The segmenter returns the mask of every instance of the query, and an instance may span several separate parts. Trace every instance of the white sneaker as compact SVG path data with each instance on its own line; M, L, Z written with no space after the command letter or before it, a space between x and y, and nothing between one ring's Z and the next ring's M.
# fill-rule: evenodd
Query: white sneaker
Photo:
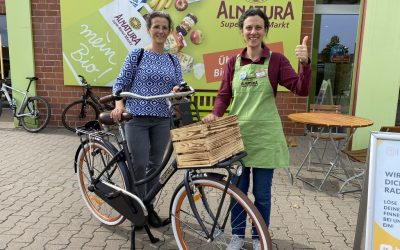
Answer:
M261 246L260 241L259 239L254 239L252 240L253 246L253 250L261 250Z
M233 235L231 240L227 248L227 250L238 250L242 249L242 248L244 244L244 239L239 237L238 235Z

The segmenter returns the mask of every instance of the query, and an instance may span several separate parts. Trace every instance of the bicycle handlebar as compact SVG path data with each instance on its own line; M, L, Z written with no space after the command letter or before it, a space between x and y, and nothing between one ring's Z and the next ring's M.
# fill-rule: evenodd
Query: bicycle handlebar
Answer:
M188 96L194 93L195 91L192 87L188 86L185 87L189 89L189 91L181 92L172 92L167 94L151 96L143 96L139 95L129 92L122 92L118 95L110 95L100 98L100 103L106 103L117 100L121 100L124 97L128 97L146 100L151 100L163 98L172 98L179 97Z
M77 76L79 77L82 84L83 85L88 85L88 84L85 78L83 77L85 76L79 75Z

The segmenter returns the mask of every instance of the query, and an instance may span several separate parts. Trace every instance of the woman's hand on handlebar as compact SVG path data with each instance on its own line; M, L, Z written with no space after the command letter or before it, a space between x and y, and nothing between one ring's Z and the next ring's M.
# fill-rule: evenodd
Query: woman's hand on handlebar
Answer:
M176 93L181 91L181 86L174 86L171 92Z
M182 81L179 85L174 86L171 92L175 93L182 92L189 92L193 90L186 82Z
M206 123L207 123L217 120L219 117L212 113L209 114L202 119L203 122Z
M126 110L125 108L122 100L118 100L120 101L116 101L116 105L114 109L111 111L110 116L114 121L115 122L119 122L121 119L123 111L124 112L126 112Z

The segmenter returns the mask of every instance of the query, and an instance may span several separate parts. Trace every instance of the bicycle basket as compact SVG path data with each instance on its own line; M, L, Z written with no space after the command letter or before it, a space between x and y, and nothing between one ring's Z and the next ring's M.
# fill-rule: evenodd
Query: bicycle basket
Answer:
M199 122L171 130L171 137L176 155L178 168L191 168L210 167L244 150L244 145L242 140L237 116L227 116L206 124L202 122Z

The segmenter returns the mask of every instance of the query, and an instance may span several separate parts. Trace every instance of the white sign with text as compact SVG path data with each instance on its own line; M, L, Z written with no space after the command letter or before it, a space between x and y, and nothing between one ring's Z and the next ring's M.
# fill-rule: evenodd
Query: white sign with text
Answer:
M396 250L400 249L400 133L395 133L375 132L371 134L369 163L368 190L368 195L367 216L365 249L375 249Z

